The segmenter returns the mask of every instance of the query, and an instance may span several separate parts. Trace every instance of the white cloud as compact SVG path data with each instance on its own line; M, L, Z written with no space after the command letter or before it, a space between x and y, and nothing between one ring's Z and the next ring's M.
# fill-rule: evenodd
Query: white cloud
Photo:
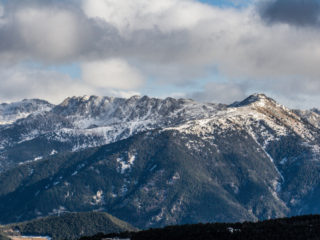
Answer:
M292 99L292 95L311 96L317 95L320 89L320 71L318 65L320 61L320 32L319 28L298 27L284 23L267 24L261 18L257 9L252 5L246 8L219 8L193 0L83 0L73 1L73 7L52 1L37 1L29 6L19 6L19 1L14 2L17 6L6 9L0 25L0 62L4 63L13 59L17 62L27 58L43 62L61 63L70 61L79 62L83 67L83 81L96 89L128 90L143 88L144 78L160 81L166 85L187 83L191 86L208 73L208 68L214 68L231 83L235 80L258 90L271 92ZM135 63L134 68L127 63ZM104 60L106 59L122 59L118 60ZM223 95L219 101L224 101Z
M108 60L102 61L87 62L82 64L82 77L85 82L94 86L102 88L109 88L114 89L129 90L136 89L142 86L144 82L143 76L139 72L138 70L129 65L126 61L119 59L112 59Z
M247 87L240 84L234 83L219 82L219 83L212 82L206 84L203 91L194 92L188 96L199 101L206 102L214 102L219 103L230 104L236 101L244 99L247 95Z
M0 96L0 102L14 101L18 101L25 98L36 98L45 99L53 103L59 103L68 96L97 95L103 95L122 97L129 97L133 95L139 95L139 92L135 91L120 90L108 88L101 88L95 83L82 81L81 79L71 79L68 75L51 71L27 68L23 66L15 66L7 68L0 68L0 77L1 81Z
M129 98L133 96L141 96L141 93L136 91L127 91L115 90L111 90L107 92L103 92L109 96L114 96L124 98ZM105 96L104 94L103 96Z
M24 8L19 10L15 13L16 23L19 30L19 34L27 49L34 51L29 54L34 54L44 58L55 59L62 59L69 56L72 56L79 51L80 47L79 39L80 33L79 25L77 17L69 11L58 9Z
M137 0L133 1L113 0L83 0L82 5L84 12L91 18L99 18L103 19L110 24L116 27L121 33L126 34L124 33L140 30L150 30L157 28L161 31L167 32L184 29L188 29L196 27L199 22L206 19L214 14L214 8L209 7L196 1L188 0L163 0L159 1L155 0Z
M66 75L65 75L50 71L33 70L22 67L15 67L11 68L2 68L0 71L1 86L0 93L1 97L0 101L13 101L20 100L23 98L37 98L46 99L53 102L59 102L67 96L72 95L84 94L87 90L88 86L84 86L78 83Z
M124 41L119 53L125 57L133 57L144 63L141 64L148 67L147 72L151 69L156 77L165 73L166 78L170 79L170 73L174 73L170 80L185 78L185 76L198 72L203 72L206 67L214 66L225 75L230 78L249 79L268 81L265 79L276 79L285 82L293 76L299 76L310 81L320 78L320 72L317 66L320 59L320 44L318 40L320 36L320 31L305 29L299 29L286 25L279 25L269 26L263 22L255 8L251 7L239 10L235 9L214 7L189 0L137 0L128 2L124 0L83 0L84 11L90 18L97 17L112 25L122 34Z
M88 45L93 43L92 39L95 39L95 28L93 23L88 20L80 10L76 8L72 8L68 5L58 4L56 6L51 3L46 5L44 1L38 5L33 3L29 6L25 2L20 5L14 0L5 10L4 16L0 20L0 38L1 42L0 47L0 62L5 63L9 61L16 62L27 59L31 59L44 62L59 63L70 61L83 57L88 58L83 54Z

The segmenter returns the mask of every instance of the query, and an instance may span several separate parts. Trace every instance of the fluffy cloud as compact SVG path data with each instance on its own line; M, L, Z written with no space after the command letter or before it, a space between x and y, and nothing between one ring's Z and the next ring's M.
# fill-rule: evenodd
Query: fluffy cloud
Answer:
M18 30L19 38L26 49L30 51L29 55L33 54L41 58L56 59L62 59L69 56L72 56L79 51L81 47L79 39L81 35L81 31L78 22L79 20L76 15L64 10L58 9L45 9L26 8L20 9L15 13L15 23Z
M86 94L87 91L93 93L92 89L88 85L82 84L72 79L66 75L57 73L53 71L34 70L19 66L9 68L0 68L1 90L1 101L12 101L21 100L21 98L39 98L46 99L53 102L58 102L63 100L65 96L82 95ZM69 86L67 87L61 87L63 86Z
M319 81L320 73L317 67L320 55L318 51L320 47L318 40L320 36L320 31L316 31L305 28L300 29L282 24L270 26L265 24L254 6L239 10L233 9L213 7L189 0L166 0L162 1L150 0L138 0L130 2L118 0L84 0L82 6L88 17L101 19L117 29L123 41L122 48L119 52L125 58L133 58L146 64L149 68L142 68L143 71L153 70L148 73L155 76L163 76L167 79L176 80L180 83L181 79L188 80L188 75L195 79L198 73L203 73L208 66L215 66L219 71L230 79L241 79L252 84L263 85L269 89L277 91L272 83L279 82L283 85L291 85L304 80L311 84L313 89L319 89L320 85ZM303 92L309 92L308 88L304 87Z
M141 87L144 81L143 77L138 70L131 67L128 63L123 60L119 59L111 59L111 60L91 62L87 62L82 64L82 77L85 82L94 86L101 88L128 90L136 89L139 87Z
M235 83L218 83L212 82L214 83L209 83L205 85L205 87L203 91L195 92L188 96L199 101L206 102L214 102L219 103L230 104L238 100L244 99L246 96L247 87L243 85Z
M92 81L84 81L80 79L72 79L70 76L50 70L40 70L36 68L29 68L22 65L2 68L0 68L1 89L0 90L0 102L11 101L17 101L23 98L35 98L46 99L53 103L59 103L69 96L93 95L127 97L134 95L139 95L139 92L128 89L123 90L116 88L106 87L105 84Z
M82 0L82 8L89 18L101 18L118 29L121 33L125 35L134 31L141 30L153 30L156 28L163 32L170 32L174 31L195 28L200 22L211 18L214 13L214 8L209 7L206 5L190 0L164 0L160 1L152 0L119 1L115 0Z
M269 0L258 6L250 5L244 8L220 8L201 3L195 0L124 0L36 1L28 0L25 4L12 0L12 4L5 5L3 17L0 13L0 63L18 62L29 59L50 64L62 64L66 62L79 62L83 69L83 79L78 80L80 84L88 84L95 89L110 89L117 91L143 89L143 76L156 84L175 85L189 84L191 87L198 84L199 79L208 77L209 69L214 68L228 82L223 85L234 90L227 93L239 97L248 91L240 86L250 86L258 91L266 91L285 96L291 100L293 95L308 96L315 96L320 89L320 73L318 65L320 58L320 30L311 27L316 23L318 9L314 0L306 1L288 0ZM208 88L217 96L216 89L222 89L222 85L212 83ZM210 94L206 90L201 98L200 93L193 94L196 98L209 99ZM222 94L217 101L228 101ZM300 7L303 1L305 7ZM300 9L298 15L294 12Z

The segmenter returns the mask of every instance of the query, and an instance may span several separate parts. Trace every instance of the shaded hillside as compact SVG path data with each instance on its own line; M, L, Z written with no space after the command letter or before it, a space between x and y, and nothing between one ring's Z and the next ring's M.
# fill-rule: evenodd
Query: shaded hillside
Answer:
M205 224L201 224L178 226L170 226L160 229L153 229L132 233L128 233L104 235L100 234L90 237L84 237L80 240L99 240L111 237L129 238L132 240L185 240L206 239L223 240L281 240L285 239L296 240L316 240L320 239L320 215L315 216L305 216L289 218L277 219L254 223L247 222L230 224L226 223Z
M0 209L3 213L0 217L0 221L19 221L15 216L25 219L31 219L41 215L48 215L66 211L88 211L96 209L105 209L113 215L141 228L153 226L162 226L172 224L221 221L255 220L259 218L263 218L284 216L288 211L279 199L274 196L274 179L278 178L278 174L269 158L261 151L256 151L258 146L247 134L234 131L229 131L222 135L216 137L215 141L220 144L219 152L215 145L210 144L196 136L182 134L173 130L163 132L156 131L138 135L122 141L102 147L71 154L58 155L54 158L23 165L0 175ZM187 147L191 140L200 147L194 148ZM259 199L264 195L265 201ZM254 211L247 211L251 207Z
M19 231L21 235L30 236L50 236L54 240L67 239L71 240L73 239L77 239L82 236L95 234L99 232L106 233L110 233L128 231L134 231L136 230L133 226L114 217L106 213L98 212L85 212L81 213L66 213L61 216L57 216L42 218L26 222L14 224L5 227L7 228Z

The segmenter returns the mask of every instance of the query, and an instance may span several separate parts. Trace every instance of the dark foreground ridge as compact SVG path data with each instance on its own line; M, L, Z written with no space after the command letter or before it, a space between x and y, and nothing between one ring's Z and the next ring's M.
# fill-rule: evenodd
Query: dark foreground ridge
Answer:
M78 239L83 236L93 235L99 232L108 233L118 233L126 231L134 231L138 230L129 224L118 219L109 214L101 212L83 212L81 213L66 213L59 216L52 216L14 224L7 225L0 228L0 240L8 240L8 237L35 236L47 236L54 240L61 240L66 239L71 240ZM6 236L1 236L1 230Z
M116 239L147 240L193 240L198 239L231 240L239 240L243 239L248 240L280 240L288 239L292 240L299 239L307 240L320 239L320 215L306 215L308 216L303 216L270 220L253 223L254 222L234 223L224 223L202 224L175 226L170 226L160 229L153 229L137 232L129 232L118 234L110 234L106 235L100 234L90 237L83 237L79 240L89 240Z

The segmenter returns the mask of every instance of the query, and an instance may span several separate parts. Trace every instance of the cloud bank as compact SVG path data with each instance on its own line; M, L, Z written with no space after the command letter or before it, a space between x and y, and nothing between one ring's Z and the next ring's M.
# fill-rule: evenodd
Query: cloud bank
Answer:
M6 82L12 78L10 74L24 73L25 69L21 69L21 63L28 61L39 62L48 65L60 65L78 62L81 67L81 78L68 80L68 76L60 77L64 81L52 78L52 72L44 74L44 70L40 70L37 78L26 74L23 81L28 82L38 81L39 86L44 85L49 86L42 91L51 91L50 86L56 83L67 88L60 89L65 97L71 93L65 90L75 88L74 93L83 92L75 89L87 89L88 93L94 92L98 93L123 92L143 92L147 83L154 88L186 85L197 89L190 95L199 100L219 102L237 100L252 91L266 92L289 99L293 105L298 105L302 98L306 103L317 96L320 89L320 71L318 65L320 58L320 29L316 28L318 24L320 8L318 1L286 0L271 0L250 4L244 8L221 7L204 4L194 0L127 0L37 1L28 0L24 2L12 0L0 9L0 62L2 75L7 77L0 80ZM0 91L0 97L15 86L7 83ZM207 81L213 71L221 77L221 81ZM11 97L25 96L18 91L12 91ZM227 94L216 94L223 91ZM48 85L43 82L53 83Z
M274 0L272 1L267 1L262 3L260 7L260 12L263 18L267 21L271 23L287 23L292 25L301 26L319 26L320 20L320 0Z
M130 66L127 62L119 59L114 59L106 61L89 62L82 64L82 70L83 80L89 84L102 88L122 89L125 90L136 89L142 85L144 81L143 76L140 75L139 71ZM130 79L130 82L127 80Z

